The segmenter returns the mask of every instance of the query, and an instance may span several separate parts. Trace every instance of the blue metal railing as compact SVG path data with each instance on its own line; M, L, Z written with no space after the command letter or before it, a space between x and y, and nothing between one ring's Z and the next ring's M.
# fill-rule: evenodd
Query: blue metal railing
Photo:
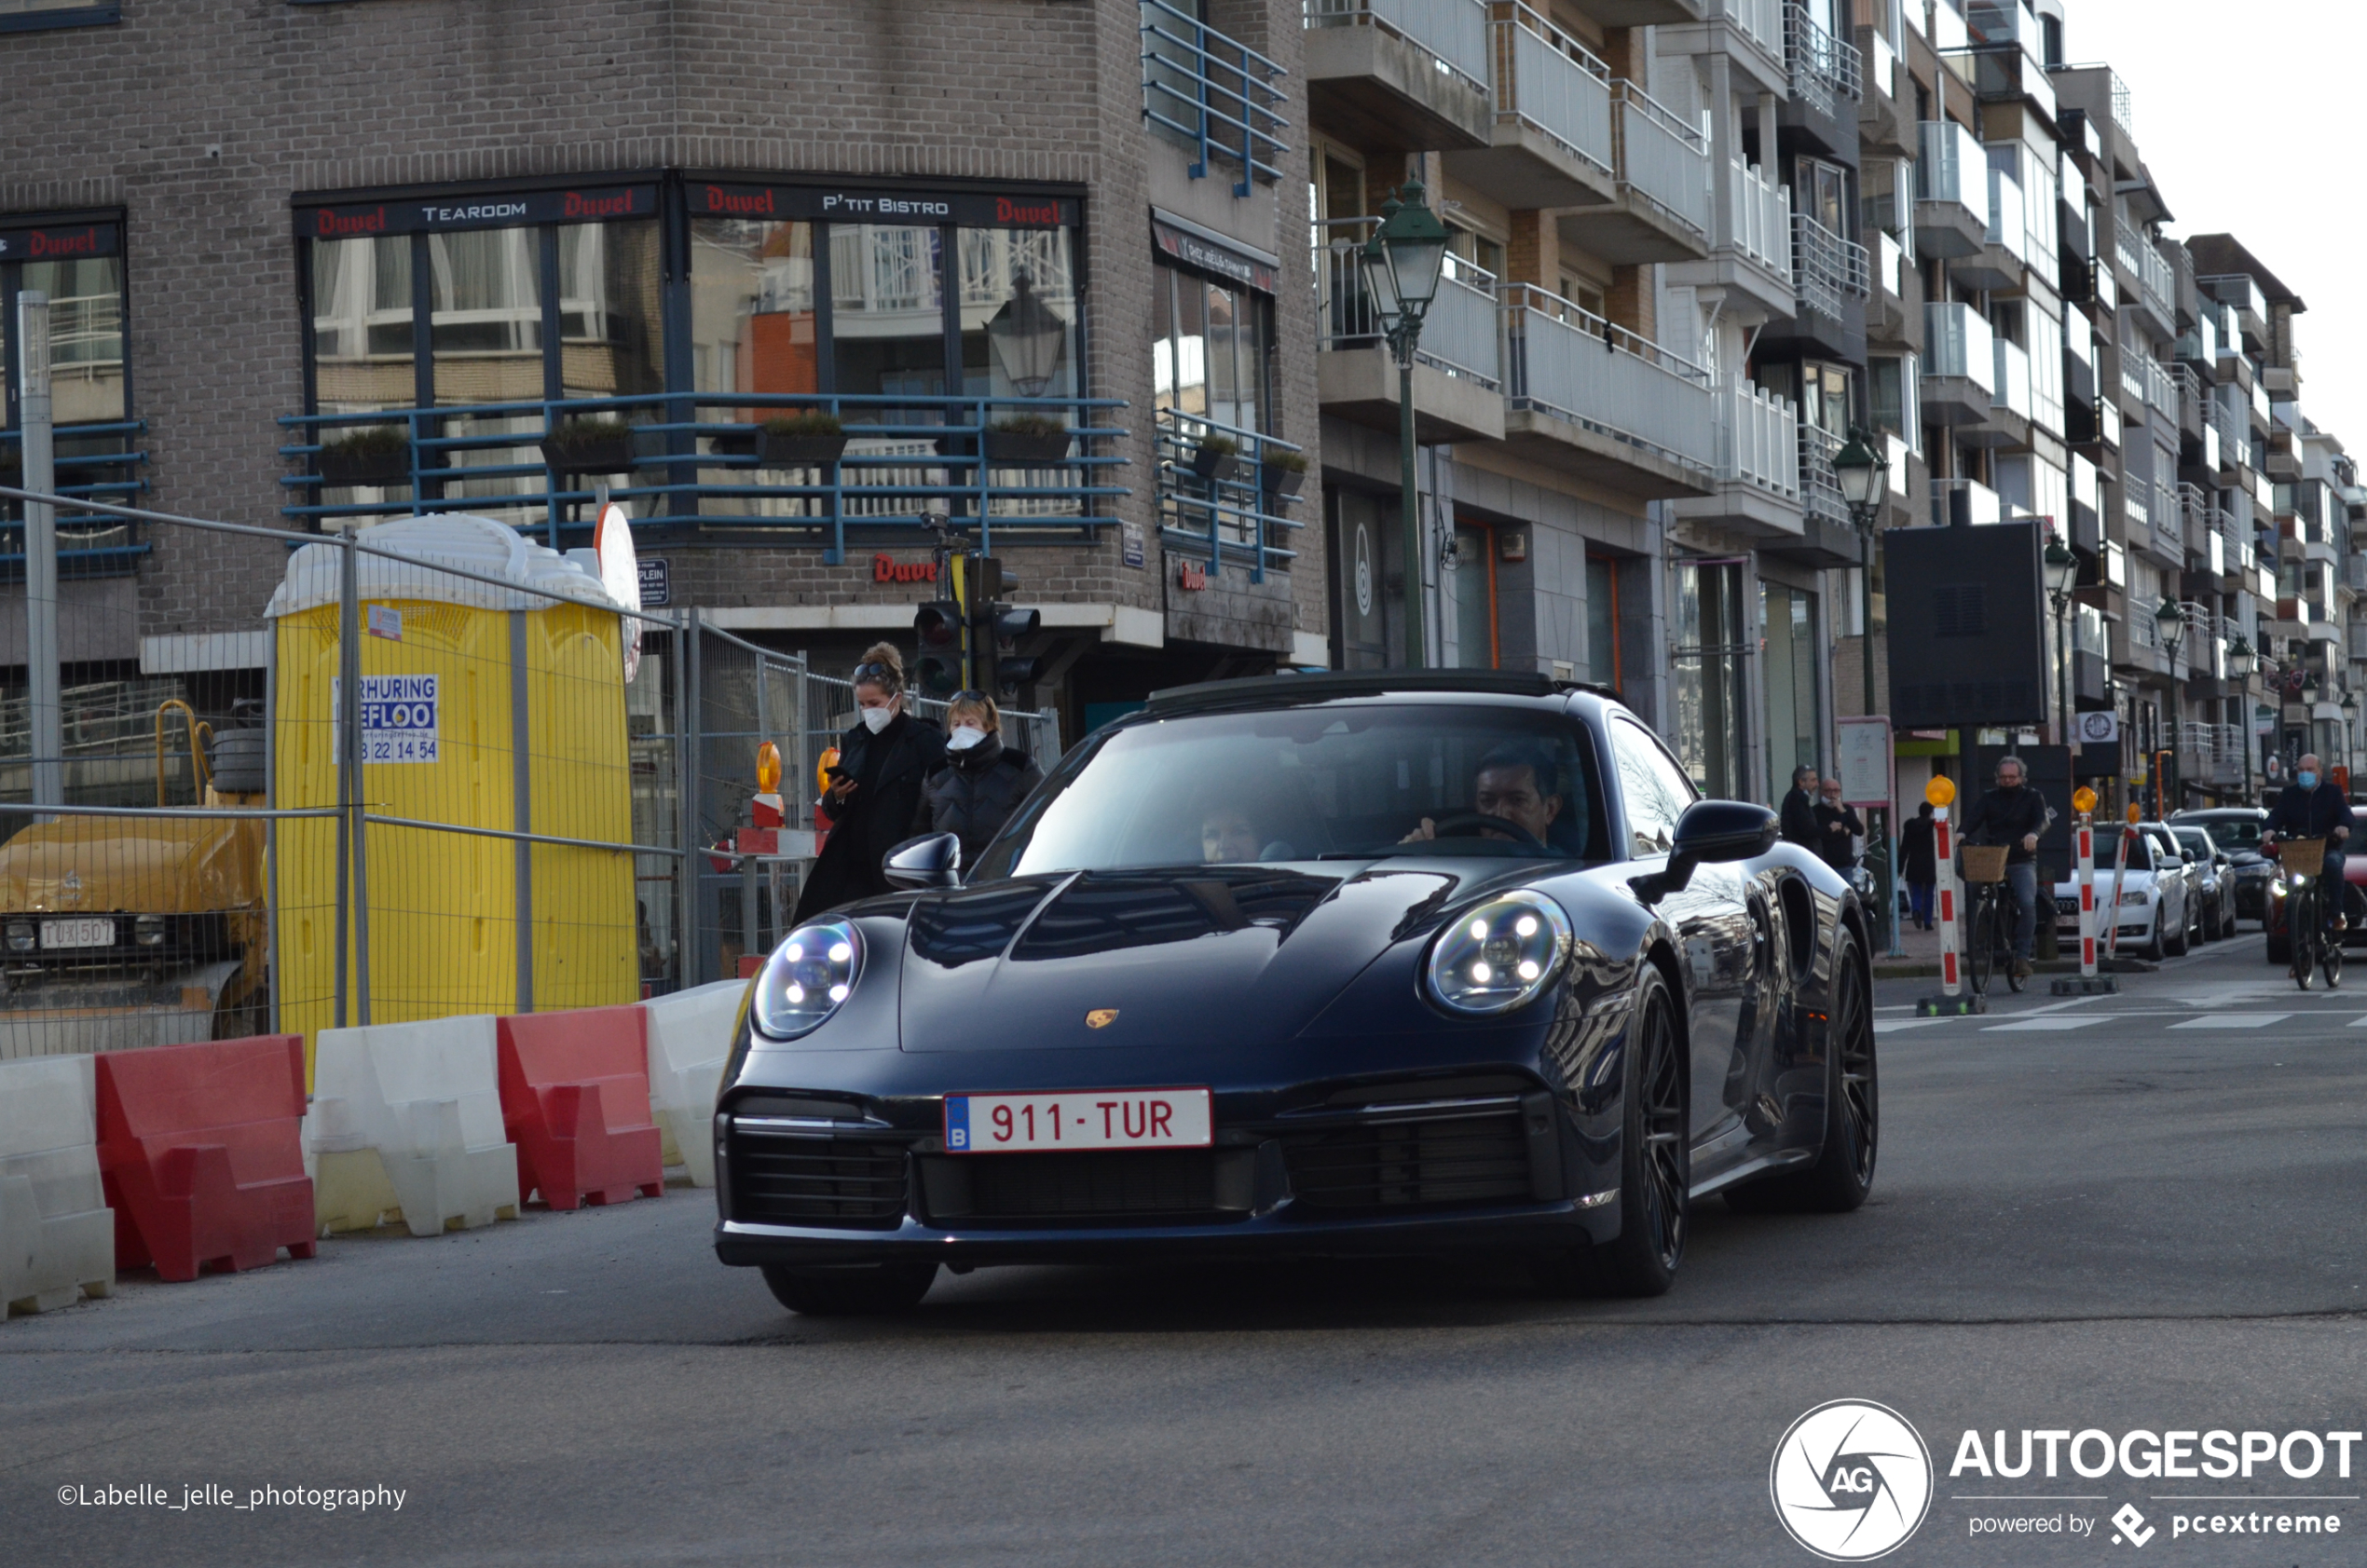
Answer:
M136 471L148 458L132 439L146 432L144 419L59 425L53 430L57 496L85 497L128 504L150 486ZM151 552L152 546L139 538L139 525L130 520L61 510L56 519L59 575L62 579L122 576L135 571L138 559ZM0 581L21 580L25 564L24 532L18 503L0 503ZM21 430L0 430L0 482L21 488ZM114 444L123 450L89 452L74 449L90 443Z
M543 459L469 462L467 454L527 452L571 418L616 419L630 424L635 445L625 483L608 491L619 502L642 502L636 523L797 530L820 537L831 565L843 561L848 528L925 527L937 516L990 549L994 531L1087 535L1119 523L1107 504L1131 488L1096 482L1123 457L1094 454L1093 445L1129 433L1094 421L1122 400L885 394L769 394L734 392L556 400L281 416L280 425L308 439L280 447L280 456L308 465L280 483L298 496L281 513L317 526L335 519L474 511L540 511L548 544L592 526L572 513L596 493ZM401 425L407 460L399 484L407 498L322 502L322 440L346 429ZM756 446L765 416L818 412L839 418L849 447L834 460L762 467ZM1048 416L1070 425L1071 452L1057 458L1005 462L983 455L996 425L1015 416ZM763 482L763 473L814 475L810 482Z
M1189 173L1195 179L1207 176L1212 152L1239 165L1232 194L1240 198L1251 194L1252 179L1277 183L1285 144L1279 135L1285 124L1279 109L1284 97L1273 81L1286 74L1282 67L1165 0L1140 0L1145 120L1178 135L1197 151Z
M1204 556L1211 571L1220 571L1226 561L1246 566L1251 582L1263 582L1266 569L1285 570L1297 552L1274 541L1276 534L1304 526L1283 511L1284 501L1274 493L1285 471L1272 460L1274 453L1301 453L1299 445L1256 431L1170 408L1157 410L1157 495L1162 539L1170 555ZM1237 446L1238 471L1231 477L1203 477L1192 465L1204 437L1225 436Z

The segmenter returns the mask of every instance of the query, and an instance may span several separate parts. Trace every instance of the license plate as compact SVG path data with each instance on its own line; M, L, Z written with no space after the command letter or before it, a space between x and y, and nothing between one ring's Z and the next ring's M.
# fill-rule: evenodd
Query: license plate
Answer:
M1211 1091L1205 1087L1107 1091L949 1096L944 1110L946 1148L951 1153L1079 1151L1128 1148L1207 1148L1212 1141Z
M86 948L110 947L115 944L115 924L111 920L97 919L46 920L40 924L39 944L44 950Z

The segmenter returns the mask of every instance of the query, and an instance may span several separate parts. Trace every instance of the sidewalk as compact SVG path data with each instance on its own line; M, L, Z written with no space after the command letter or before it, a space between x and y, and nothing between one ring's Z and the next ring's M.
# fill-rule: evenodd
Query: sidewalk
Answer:
M1871 968L1876 979L1922 977L1936 977L1939 973L1940 941L1937 928L1924 932L1901 920L1897 942L1905 956L1886 955L1878 948ZM2075 939L2065 938L2062 957L2052 961L2040 958L2032 965L2037 974L2079 974Z

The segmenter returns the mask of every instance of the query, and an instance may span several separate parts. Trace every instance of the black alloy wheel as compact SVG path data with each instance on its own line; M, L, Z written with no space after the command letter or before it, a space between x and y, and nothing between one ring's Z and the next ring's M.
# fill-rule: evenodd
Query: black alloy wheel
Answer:
M914 1308L932 1286L938 1267L934 1261L820 1266L766 1264L759 1271L779 1303L800 1315L818 1316L870 1316L898 1313Z
M1539 1259L1534 1269L1539 1285L1551 1292L1624 1297L1654 1297L1669 1290L1683 1257L1690 1220L1690 1160L1689 1116L1675 1002L1661 971L1648 961L1641 968L1625 1051L1620 1199L1622 1229L1610 1243Z

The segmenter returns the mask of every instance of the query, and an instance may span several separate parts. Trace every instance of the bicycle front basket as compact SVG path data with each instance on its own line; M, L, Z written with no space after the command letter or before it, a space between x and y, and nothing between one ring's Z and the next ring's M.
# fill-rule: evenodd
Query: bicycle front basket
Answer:
M1996 883L2004 880L2009 846L1965 845L1963 850L1965 880L1976 883Z
M2279 863L2289 876L2317 877L2322 869L2326 840L2322 839L2298 839L2282 840L2278 847Z

